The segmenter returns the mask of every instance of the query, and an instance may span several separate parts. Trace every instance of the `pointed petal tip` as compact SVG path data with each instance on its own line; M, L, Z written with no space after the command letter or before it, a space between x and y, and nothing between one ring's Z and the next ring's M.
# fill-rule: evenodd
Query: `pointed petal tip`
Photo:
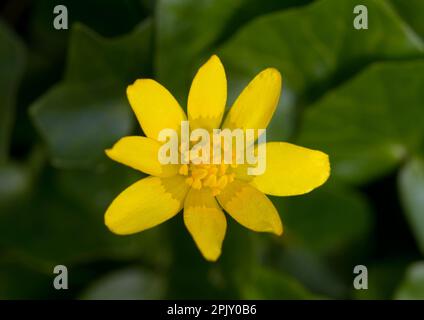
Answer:
M127 85L126 89L126 93L129 94L129 93L133 88L136 84L139 79L136 80L132 83L128 85Z
M283 234L283 228L281 224L279 225L281 226L279 226L275 229L273 233L278 236L284 235Z
M207 261L212 263L217 261L219 258L221 254L221 252L219 252L219 253L211 255L207 255L203 253L202 254L203 256Z
M108 208L104 216L104 223L108 230L113 233L117 235L125 235L125 233L120 232L118 227L115 225L114 224L109 213L108 214L109 210Z
M154 79L146 78L141 78L134 80L131 84L127 85L126 90L127 94L131 91L133 91L138 86L151 81L155 82L155 80Z
M331 174L331 166L330 159L329 155L323 152L324 158L325 156L326 172L326 177L323 183L325 183L329 178Z
M273 67L269 67L262 71L261 74L268 76L271 78L274 78L276 81L281 83L282 82L282 78L281 74L278 69L277 69Z
M114 158L113 153L114 155L113 147L110 148L106 149L104 149L104 151L105 155L110 159L114 161L117 161Z
M309 191L311 191L321 186L327 182L330 177L331 173L331 167L329 155L321 151L317 151L321 154L322 158L322 176L321 183L316 186Z
M277 215L272 223L271 228L269 232L277 236L281 236L283 234L284 230L282 222L280 217L278 213L277 214Z
M216 54L212 54L210 58L208 59L211 60L216 60L220 62L221 62L221 61L218 55Z
M217 68L226 75L225 74L225 70L221 60L218 55L214 54L208 59L208 61L199 68L201 68L205 66L210 66L211 64L219 67Z

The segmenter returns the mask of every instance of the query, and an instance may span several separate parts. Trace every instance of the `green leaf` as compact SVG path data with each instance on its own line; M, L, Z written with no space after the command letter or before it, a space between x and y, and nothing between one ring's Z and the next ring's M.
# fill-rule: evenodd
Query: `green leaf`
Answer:
M346 298L346 293L351 285L350 279L347 285L341 275L335 267L337 265L340 270L339 263L334 256L329 259L297 246L286 247L281 251L281 246L277 246L273 254L276 258L274 262L275 268L289 274L294 277L307 288L316 294L322 296L326 296L337 299ZM345 261L349 259L344 252ZM351 256L353 254L349 252Z
M255 268L251 279L246 279L242 291L242 299L311 299L315 297L310 293L299 283L293 278L281 272L278 272L262 267Z
M31 261L42 270L52 270L53 265L60 264L90 262L100 259L125 260L132 259L145 259L151 265L162 265L167 262L169 255L168 242L164 233L164 227L159 227L129 236L119 236L112 233L104 224L104 212L109 204L122 190L116 191L112 188L105 193L105 187L100 186L102 182L109 181L114 175L116 186L129 185L134 178L120 174L107 172L92 174L88 171L84 177L76 171L80 183L73 187L85 190L87 198L92 197L91 202L83 202L74 194L65 191L65 186L71 187L70 182L64 181L62 175L56 176L55 172L47 171L41 176L36 192L30 198L0 215L0 242L3 247L10 251L14 252ZM97 189L95 182L87 183L91 179L97 179ZM111 174L109 178L101 176Z
M130 132L133 126L131 108L125 100L125 93L117 82L101 82L88 85L83 83L79 84L58 84L33 104L30 111L36 126L46 142L51 160L54 165L59 167L92 166L105 157L104 150L112 145L116 140Z
M156 41L156 47L157 51L155 65L155 69L158 80L179 98L186 97L188 85L194 75L195 69L200 66L199 56L219 35L225 25L245 0L228 0L210 1L188 0L177 1L169 0L160 0L156 6L158 29ZM197 66L192 62L197 61Z
M420 261L422 262L417 262L413 264L407 269L405 277L403 282L397 291L395 295L395 299L406 300L424 300L424 262Z
M301 197L293 197L285 198L273 197L272 199L280 212L285 230L282 240L288 245L295 247L302 247L318 254L326 254L338 252L342 252L347 246L352 244L365 237L371 229L371 212L368 204L365 198L360 194L342 185L329 182L324 186L308 194Z
M405 213L418 245L418 246L424 255L424 159L420 158L416 158L409 160L402 169L399 176L399 191Z
M67 68L65 78L66 82L97 81L100 79L119 79L126 85L132 83L135 79L145 77L150 73L151 57L150 49L152 32L152 24L150 19L138 25L131 33L115 38L106 38L102 37L83 25L79 24L74 25L70 40L70 46L68 54Z
M80 299L93 300L134 300L159 299L163 297L165 291L163 279L151 272L133 267L131 268L116 271L97 280L87 289L80 295Z
M224 62L230 82L230 88L242 88L253 76L266 67L276 67L283 75L283 93L279 106L267 132L267 140L280 140L289 137L295 128L295 111L319 97L328 90L360 70L371 62L381 59L392 59L422 56L423 44L403 23L384 1L374 0L367 1L370 25L367 31L353 29L353 8L358 4L356 0L321 0L307 6L292 10L277 12L257 18L245 26L218 51ZM234 98L238 90L230 95Z
M151 67L150 51L152 24L149 20L138 26L133 32L120 38L106 39L99 36L81 25L76 25L72 33L67 71L65 81L54 87L30 106L30 110L35 125L47 144L51 161L55 166L68 168L73 167L92 167L105 157L104 149L109 147L118 139L130 133L133 128L133 117L131 109L126 100L125 87L131 83L138 77L146 77Z
M375 64L341 87L331 92L316 104L306 111L299 138L299 144L321 150L329 154L332 167L332 175L353 183L364 183L387 173L398 165L406 155L420 147L424 137L424 127L417 124L424 123L424 109L422 105L424 98L424 93L421 89L424 85L424 61L409 61L405 62L380 63Z
M31 44L39 50L48 53L49 57L65 50L66 46L71 30L57 30L52 26L53 19L58 15L53 13L54 8L58 5L65 5L68 10L68 22L70 29L77 23L82 23L100 34L107 36L117 36L124 33L130 32L132 28L148 14L148 9L143 6L140 0L111 1L97 0L92 0L89 2L70 0L63 0L59 2L55 0L38 0L31 5L28 31L30 35Z
M390 0L393 5L399 13L412 28L420 35L423 40L424 37L424 2L421 0L410 0L406 1L402 0Z
M48 299L55 291L52 285L53 278L52 274L46 274L38 272L30 265L26 265L19 263L17 257L6 257L2 256L0 263L0 300L27 299Z
M105 163L103 163L94 170L82 169L58 170L56 173L55 182L63 194L70 198L84 209L90 212L105 212L106 209L116 196L136 181L145 177L146 175L131 168L110 160Z
M306 4L314 0L272 0L262 1L259 7L256 0L217 0L213 1L197 0L159 0L156 11L157 18L156 55L155 67L158 79L163 84L182 102L186 99L191 81L196 71L214 52L214 48L253 18L268 12Z
M16 94L18 89L18 85L22 77L25 63L25 53L24 46L14 33L0 20L0 163L4 163L8 157L11 133L14 117L14 113Z

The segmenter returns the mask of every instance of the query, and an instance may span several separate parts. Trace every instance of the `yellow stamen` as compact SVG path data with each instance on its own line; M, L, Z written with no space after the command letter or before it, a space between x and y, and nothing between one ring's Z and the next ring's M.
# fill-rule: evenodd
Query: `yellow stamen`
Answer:
M209 175L206 179L204 183L204 186L211 187L217 186L216 185L217 180L216 175Z
M228 179L226 175L224 175L220 177L217 182L217 187L220 189L224 189L228 182Z
M194 181L192 185L193 188L198 190L202 188L202 184L200 179L194 179Z
M222 175L220 176L224 175L228 167L228 164L222 163L221 162L219 169L219 175Z
M212 195L215 196L219 195L221 192L221 190L217 188L213 188L212 191Z
M192 172L192 176L196 179L198 179L200 180L205 178L208 174L208 170L200 168L194 168Z
M215 166L211 166L209 169L209 174L212 175L216 175L218 171L218 168Z
M223 163L219 164L201 163L194 164L193 162L194 159L190 159L191 164L184 164L180 166L179 171L180 175L188 176L185 181L190 186L194 189L198 190L204 187L209 188L213 196L219 195L224 188L230 183L234 181L235 175L232 171L231 167L232 168L236 166L235 164L227 164ZM234 161L234 154L233 159Z
M185 180L188 185L191 186L192 185L194 181L193 177L187 177L189 178L185 178L187 179Z
M179 169L179 174L187 176L188 174L188 165L186 164L182 165L181 165Z

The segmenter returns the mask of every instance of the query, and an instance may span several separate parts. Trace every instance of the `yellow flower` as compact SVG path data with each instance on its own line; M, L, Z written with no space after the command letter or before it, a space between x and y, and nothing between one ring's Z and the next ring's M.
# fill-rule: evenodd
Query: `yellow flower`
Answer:
M257 232L270 232L280 236L284 232L278 212L265 194L280 196L292 196L306 193L321 185L328 179L330 171L328 156L324 153L283 142L267 142L266 147L266 171L260 176L246 176L246 165L210 165L202 164L162 165L158 159L158 153L161 143L157 140L159 132L166 127L179 131L181 122L187 120L186 115L170 92L154 80L148 79L139 79L127 88L127 95L132 108L146 136L133 136L121 138L111 149L105 151L111 159L151 175L135 183L122 192L110 205L105 215L105 223L112 232L123 235L136 233L155 226L171 218L184 208L184 223L204 257L208 260L215 261L220 256L227 225L223 210L245 227ZM188 118L190 129L201 128L209 130L220 128L225 108L227 96L227 83L224 69L219 58L214 55L199 69L192 83L188 98ZM222 124L221 128L261 129L266 128L272 117L279 100L281 89L281 75L276 69L268 68L257 75L242 92L236 100Z

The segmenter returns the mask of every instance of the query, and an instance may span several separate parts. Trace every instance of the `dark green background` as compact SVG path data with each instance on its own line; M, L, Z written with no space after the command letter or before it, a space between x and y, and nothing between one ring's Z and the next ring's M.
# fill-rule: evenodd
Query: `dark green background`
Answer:
M162 0L155 2L139 0L94 1L12 0L2 2L0 26L0 298L86 298L256 298L263 299L346 298L361 299L424 298L424 0ZM137 78L153 77L166 86L184 106L190 82L197 68L214 52L220 56L226 68L231 102L254 75L266 67L276 67L283 74L284 88L279 107L268 130L268 140L289 141L326 152L332 162L332 176L325 186L305 196L272 199L279 210L285 229L283 237L254 233L241 227L230 218L222 255L217 263L209 263L202 258L185 228L181 214L160 226L133 236L119 237L109 232L103 224L103 215L107 206L120 191L144 175L106 159L103 151L122 136L141 133L125 97L125 87ZM67 265L69 272L69 290L56 291L53 287L53 267L58 264ZM53 29L53 7L65 3L69 12L70 30ZM368 266L369 290L358 291L353 288L353 267L359 264ZM358 3L368 6L369 30L355 30L353 9Z

